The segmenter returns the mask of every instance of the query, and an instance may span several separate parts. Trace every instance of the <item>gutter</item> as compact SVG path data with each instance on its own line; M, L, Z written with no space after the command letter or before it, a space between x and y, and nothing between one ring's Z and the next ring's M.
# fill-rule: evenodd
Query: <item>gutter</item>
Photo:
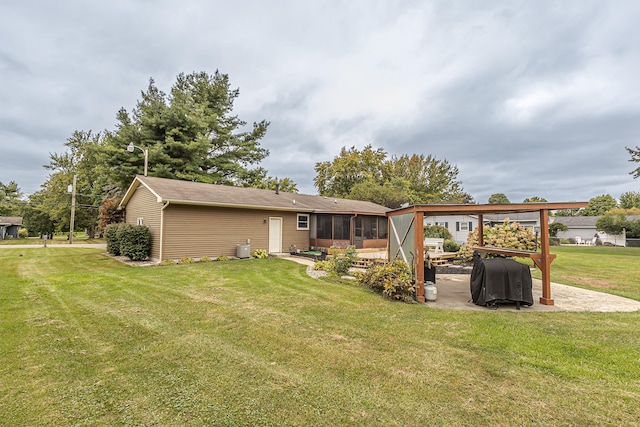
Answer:
M184 200L165 200L166 203L169 203L183 205L189 205L213 207L221 207L245 209L260 210L282 211L301 212L306 212L313 213L315 209L308 208L304 208L294 205L290 208L286 207L270 206L255 205L237 204L233 203L211 202L192 201Z

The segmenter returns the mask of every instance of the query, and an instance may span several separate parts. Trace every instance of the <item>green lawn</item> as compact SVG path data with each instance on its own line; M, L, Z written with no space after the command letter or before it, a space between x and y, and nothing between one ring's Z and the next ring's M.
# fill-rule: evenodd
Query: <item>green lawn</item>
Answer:
M637 425L640 421L640 313L552 313L438 310L422 305L390 302L352 284L307 278L304 266L277 259L220 262L162 267L131 268L102 255L98 249L27 249L7 248L0 250L0 425L216 425L229 426L312 425L413 426L436 425ZM560 254L553 266L562 265L565 254ZM640 285L635 288L625 291L640 296ZM607 253L611 260L626 254Z
M634 299L640 300L640 248L607 247L601 246L562 246L551 248L551 252L557 254L557 258L551 265L551 280L555 282L595 290L607 292ZM539 272L534 272L534 276L540 278Z

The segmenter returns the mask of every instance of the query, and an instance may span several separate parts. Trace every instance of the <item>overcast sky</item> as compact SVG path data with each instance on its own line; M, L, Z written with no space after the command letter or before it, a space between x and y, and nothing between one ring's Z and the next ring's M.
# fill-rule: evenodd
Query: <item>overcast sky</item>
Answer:
M483 204L492 193L505 193L513 203L535 195L554 201L586 201L605 192L617 198L625 191L640 191L640 181L628 174L636 168L624 146L640 146L640 0L579 1L310 1L172 1L2 0L0 4L0 182L16 181L25 195L37 191L46 178L49 153L66 151L63 145L75 130L115 130L117 111L122 107L132 111L152 76L161 90L168 93L179 72L224 72L241 92L233 111L249 123L265 119L272 124L261 144L271 152L262 164L273 176L293 178L302 193L314 194L314 163L334 159L342 146L362 148L368 143L391 154L429 154L458 166L463 189Z

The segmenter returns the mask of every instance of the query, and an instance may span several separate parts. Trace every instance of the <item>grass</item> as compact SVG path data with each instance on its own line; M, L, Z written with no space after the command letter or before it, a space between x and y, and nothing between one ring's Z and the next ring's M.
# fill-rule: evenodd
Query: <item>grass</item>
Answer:
M129 267L102 255L97 249L27 249L7 248L0 250L0 415L0 425L315 425L409 426L436 425L636 425L640 419L639 313L527 313L439 310L420 305L389 302L355 285L308 278L302 265L275 259L238 261L142 268Z
M640 248L636 248L593 246L557 246L551 248L551 252L557 254L557 258L551 265L551 280L555 282L598 291L603 291L633 299L640 300ZM539 270L533 274L540 279ZM527 260L530 265L532 260Z

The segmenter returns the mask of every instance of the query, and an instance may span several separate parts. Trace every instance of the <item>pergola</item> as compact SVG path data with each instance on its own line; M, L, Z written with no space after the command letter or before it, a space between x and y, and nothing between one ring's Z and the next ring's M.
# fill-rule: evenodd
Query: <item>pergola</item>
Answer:
M526 257L531 258L542 274L542 296L539 303L546 305L553 305L555 301L551 297L550 282L550 266L556 254L550 254L548 225L549 211L555 210L584 208L588 206L588 202L562 202L558 203L487 204L478 204L418 205L402 208L388 212L389 220L389 260L400 257L406 262L414 265L417 290L417 301L425 302L424 291L424 217L439 215L478 215L478 232L479 240L477 250L481 251L509 256ZM527 212L539 212L540 218L540 252L522 251L505 248L493 248L484 246L483 237L483 214L509 214Z

